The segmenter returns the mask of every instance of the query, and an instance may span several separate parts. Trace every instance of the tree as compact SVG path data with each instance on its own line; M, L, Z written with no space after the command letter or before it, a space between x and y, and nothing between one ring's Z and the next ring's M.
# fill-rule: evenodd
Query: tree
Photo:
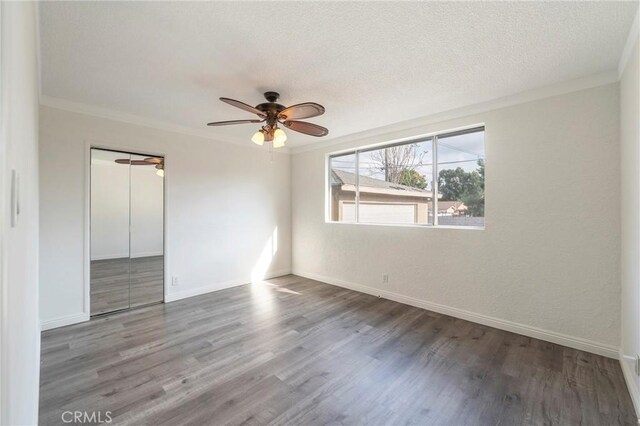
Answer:
M438 188L440 193L442 193L442 200L447 201L458 201L465 192L468 192L479 185L481 178L479 173L475 171L471 172L467 172L460 167L453 169L445 169L440 171L438 177Z
M483 159L478 159L478 169L470 172L466 172L461 168L440 170L438 177L438 188L442 196L442 201L462 201L467 207L467 214L474 216L484 216L484 184L485 168Z
M477 163L479 167L478 170L478 174L480 175L481 179L481 183L480 185L482 190L484 191L485 185L485 166L484 159L478 159Z
M485 183L484 184L485 176L485 165L483 159L479 159L477 164L479 165L477 172L471 172L473 173L477 173L480 179L475 186L466 189L461 198L462 202L467 206L467 213L472 216L478 216L483 217L484 213L485 197L484 193Z
M482 217L484 216L484 191L480 190L475 192L466 192L461 196L461 200L467 208L467 214L471 216Z
M372 152L371 159L373 164L372 167L384 173L385 181L400 184L402 175L405 170L412 170L417 166L421 164L423 158L427 151L419 152L419 146L416 142L411 144L399 145L379 150Z
M426 189L427 185L426 177L414 169L403 169L400 174L400 178L398 183L408 186L421 189Z

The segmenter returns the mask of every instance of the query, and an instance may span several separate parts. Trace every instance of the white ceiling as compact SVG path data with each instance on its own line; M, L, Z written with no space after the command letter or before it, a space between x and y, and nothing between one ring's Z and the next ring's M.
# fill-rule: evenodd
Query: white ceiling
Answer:
M277 90L284 105L313 101L326 106L326 115L310 120L331 129L328 138L319 139L289 131L289 146L299 146L514 94L519 92L615 69L637 8L638 2L527 2L430 2L426 3L406 2L288 2L40 2L41 72L43 95L54 97L207 131L216 139L249 140L257 125L207 128L205 122L248 118L252 115L218 101L221 96L234 98L253 105L263 102L262 91Z

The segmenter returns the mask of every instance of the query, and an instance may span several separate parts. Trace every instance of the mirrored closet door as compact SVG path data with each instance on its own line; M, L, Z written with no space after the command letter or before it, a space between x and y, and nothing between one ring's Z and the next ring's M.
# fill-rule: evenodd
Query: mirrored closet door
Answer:
M164 158L160 157L99 149L91 149L90 226L90 294L91 316L162 302L164 293Z

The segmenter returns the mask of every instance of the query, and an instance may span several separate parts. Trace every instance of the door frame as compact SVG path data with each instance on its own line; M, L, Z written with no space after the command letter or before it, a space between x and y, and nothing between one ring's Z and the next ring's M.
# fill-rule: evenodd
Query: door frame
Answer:
M90 265L91 231L91 149L98 149L121 152L127 154L151 156L158 156L164 158L164 168L165 172L163 186L163 299L161 303L166 303L170 272L168 268L169 250L167 242L168 234L168 174L168 163L166 153L152 149L141 148L95 140L85 140L84 155L85 170L84 183L84 217L83 238L84 242L83 257L83 271L84 277L83 294L84 298L83 305L83 321L87 321L91 319L90 301L90 275L91 269ZM127 310L120 310L115 312L123 312ZM107 315L108 313L98 315Z

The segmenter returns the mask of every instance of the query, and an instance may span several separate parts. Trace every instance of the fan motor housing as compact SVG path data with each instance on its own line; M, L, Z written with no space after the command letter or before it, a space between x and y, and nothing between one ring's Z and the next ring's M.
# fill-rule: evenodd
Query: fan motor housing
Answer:
M267 117L267 123L270 127L274 127L276 125L277 121L278 114L286 108L285 106L278 103L272 102L266 102L268 103L263 103L256 106L255 108L265 113Z
M265 100L266 98L269 103L275 103L279 98L280 96L278 92L272 91L268 91L264 93Z
M271 102L266 102L268 103L263 103L256 106L255 108L263 112L267 113L271 111L278 113L282 111L287 108L285 106L280 104Z

